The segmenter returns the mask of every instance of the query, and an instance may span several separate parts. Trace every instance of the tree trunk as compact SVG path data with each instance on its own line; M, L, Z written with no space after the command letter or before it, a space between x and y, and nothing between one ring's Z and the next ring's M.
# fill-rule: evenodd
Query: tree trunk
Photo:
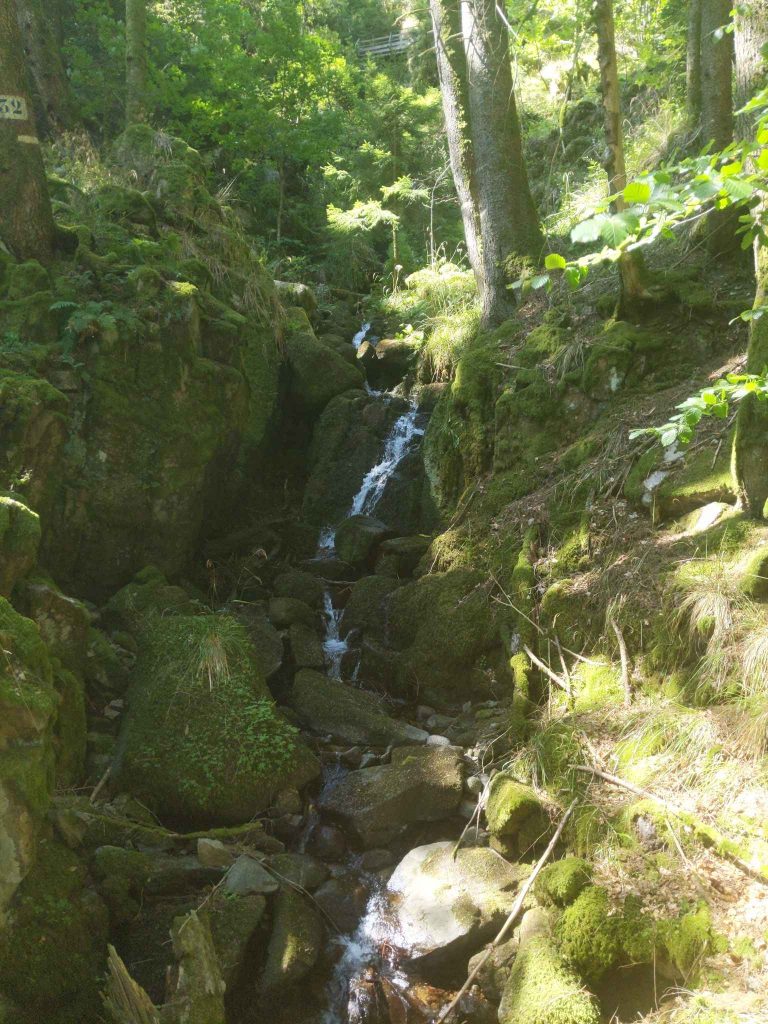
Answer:
M468 257L475 277L481 301L484 293L481 257L479 210L476 199L475 165L469 126L469 95L467 70L461 30L460 0L430 0L430 5L440 88L451 170L461 211Z
M702 0L689 0L689 8L687 42L687 63L686 67L687 77L686 100L688 126L691 131L696 131L700 125L702 105L701 29L702 23Z
M606 145L606 157L604 165L607 173L610 194L618 193L614 208L619 212L627 207L622 195L627 183L624 153L618 68L615 43L615 31L612 0L594 0L593 15L598 45L598 60L600 69ZM647 294L643 279L643 264L638 254L626 253L619 261L621 285L620 313L632 312L646 300Z
M71 128L75 121L74 110L69 82L62 57L56 29L57 21L56 12L43 8L43 0L16 0L20 27L32 89L35 116L40 132L48 136L59 130Z
M704 143L713 143L714 151L720 151L733 142L732 37L730 33L720 31L729 24L732 0L703 0L701 14L701 66L702 136Z
M41 150L34 123L22 41L15 0L0 0L0 197L0 241L12 255L22 259L34 258L45 264L50 263L53 257L55 231Z
M741 401L737 416L733 456L733 467L739 496L746 511L756 517L765 516L768 497L768 407L752 396ZM742 105L764 82L767 68L761 51L768 41L768 0L754 0L738 7L735 28L737 101ZM762 374L768 366L768 318L763 316L750 322L747 373ZM756 283L755 308L768 304L768 249L757 239L754 246ZM738 133L748 136L753 132L749 119L740 120Z
M506 266L511 257L523 255L537 258L541 253L543 242L535 207L531 194L522 149L522 140L512 81L507 28L497 12L495 0L464 0L462 24L469 80L470 135L474 152L480 225L484 284L483 301L483 321L486 326L495 326L513 314L515 306L513 293L508 288L511 278Z
M147 90L148 70L147 47L147 0L126 0L126 126L147 121Z

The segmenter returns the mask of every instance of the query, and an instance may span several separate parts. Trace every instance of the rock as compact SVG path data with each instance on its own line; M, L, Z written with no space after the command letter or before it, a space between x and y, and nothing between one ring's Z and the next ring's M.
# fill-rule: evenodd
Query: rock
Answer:
M243 627L228 615L176 616L148 618L130 692L130 707L123 721L114 773L116 785L142 800L162 819L174 823L210 825L234 825L250 819L270 805L276 793L288 787L298 789L319 774L320 764L299 739L296 730L278 713L259 668L254 646Z
M384 339L378 341L375 346L365 341L358 350L357 357L364 365L368 379L373 387L381 389L389 389L401 382L413 366L421 346L420 343L403 339Z
M340 524L336 533L336 548L340 558L351 565L362 568L372 565L374 553L389 531L385 523L373 516L359 514L346 517Z
M273 893L279 888L279 884L275 877L264 868L259 861L246 854L241 854L227 872L223 887L225 891L239 895L258 894L266 894Z
M382 763L382 758L371 752L366 752L361 758L359 768L365 769Z
M428 735L416 728L396 720L385 713L383 701L375 696L309 670L303 670L296 674L290 703L304 725L316 731L330 734L337 740L345 743L382 746L424 742Z
M358 746L354 746L343 752L340 756L342 763L352 768L360 768L363 756L363 750Z
M486 776L477 775L475 776L471 776L466 780L465 787L469 793L476 795L480 795L484 790L488 780Z
M509 972L519 949L519 939L514 936L499 946L494 948L477 976L477 980L483 993L496 1004L500 1001ZM470 958L467 966L468 972L474 971L480 961L485 958L487 950L483 949Z
M93 873L100 893L109 906L114 919L124 923L136 913L143 902L154 903L166 898L186 896L197 893L207 886L220 882L223 868L219 866L203 866L196 856L170 856L162 852L145 852L114 846L101 846L94 852Z
M452 745L450 739L444 736L434 734L429 736L426 741L427 746L442 747L448 747Z
M366 910L371 893L370 885L358 875L350 873L329 880L316 892L315 898L322 909L342 933L352 934L357 928Z
M316 314L318 305L317 299L312 289L305 284L275 280L275 287L278 297L283 305L287 307L301 307L310 319Z
M312 573L300 570L291 570L278 576L274 581L274 592L277 597L288 598L299 601L313 608L317 608L323 604L324 590L323 583Z
M365 851L361 858L361 867L363 871L372 872L378 872L392 865L395 857L389 849L373 849Z
M528 941L541 936L549 937L552 933L552 922L550 914L542 907L532 907L523 914L518 930L518 937L521 948Z
M246 895L235 899L231 898L215 899L207 914L209 920L213 943L220 971L228 993L234 988L240 974L247 962L247 953L249 945L256 930L264 918L267 902L263 895Z
M352 389L362 388L363 376L357 368L349 364L341 355L321 344L317 339L303 310L294 307L290 309L284 344L289 371L288 400L296 409L298 413L312 420L316 419L334 397Z
M85 667L88 649L91 615L84 603L62 593L56 585L46 580L28 579L18 585L14 597L15 605L19 611L37 623L42 637L52 655L58 658L67 669L82 673ZM0 538L0 551L3 542Z
M250 602L244 602L238 606L237 618L245 627L251 641L257 668L265 679L270 679L282 666L284 653L282 636L269 620L262 605Z
M592 866L582 858L567 857L547 865L536 880L534 890L537 897L542 903L563 907L573 902L592 880Z
M356 680L367 688L395 695L409 696L408 692L402 692L399 684L402 660L400 654L374 639L364 638L360 644L359 651L350 653L357 656L357 669Z
M274 925L268 948L266 961L259 985L261 990L266 993L285 989L301 981L314 967L323 946L323 928L319 912L304 896L290 889L281 889L275 901Z
M506 863L489 849L461 848L454 859L455 842L445 841L418 847L410 851L398 865L388 883L387 892L392 896L389 944L407 953L414 969L424 973L428 979L467 961L468 957L499 931L514 902L516 891L530 870L527 866Z
M303 811L303 801L298 791L292 788L288 788L279 792L275 798L272 807L279 815L300 815Z
M416 716L418 721L426 723L432 716L436 714L435 709L426 705L418 705L416 711Z
M428 717L425 723L425 727L431 731L435 732L440 729L447 730L453 725L455 718L450 716L434 713Z
M293 624L289 632L292 655L297 668L322 669L325 663L325 654L322 641L317 635L314 630L302 624Z
M323 811L353 830L366 849L386 844L404 831L406 827L415 823L440 820L454 813L461 799L462 787L462 765L460 756L451 748L401 747L393 751L391 764L362 769L349 774L321 798L320 805Z
M375 568L377 574L404 579L411 577L418 564L431 546L432 538L426 535L415 535L417 536L392 538L383 541L380 546Z
M546 840L551 829L550 819L534 790L517 782L505 773L498 773L491 782L485 812L489 830L493 838L493 844L507 855L520 855L529 853Z
M302 625L314 629L318 623L317 612L302 600L291 597L274 597L269 600L268 616L273 625L278 629L286 629L294 625Z
M235 858L234 852L220 841L201 837L197 842L197 857L203 867L225 869L231 866Z
M163 1008L163 1024L222 1024L226 1021L224 1003L225 985L212 937L210 924L205 916L192 911L188 915L175 919L171 932L176 965L169 973L167 998Z
M340 829L327 825L319 824L314 827L310 833L307 842L307 850L324 861L339 862L344 858L347 845L344 835Z
M366 638L384 639L386 631L387 609L390 596L400 585L398 581L392 578L373 575L363 577L352 586L345 608L344 619L345 629L360 629Z
M520 949L505 985L498 1015L499 1024L600 1024L601 1016L597 1001L585 988L580 978L571 971L556 950L551 941L543 937L535 937Z
M614 913L607 891L596 886L588 886L564 912L557 925L557 937L560 949L566 961L591 985L596 985L604 975L618 964L622 955L622 920Z
M314 857L306 854L290 853L284 853L270 857L266 864L279 876L280 880L286 880L300 886L309 891L313 891L323 884L328 878L329 872L326 866Z

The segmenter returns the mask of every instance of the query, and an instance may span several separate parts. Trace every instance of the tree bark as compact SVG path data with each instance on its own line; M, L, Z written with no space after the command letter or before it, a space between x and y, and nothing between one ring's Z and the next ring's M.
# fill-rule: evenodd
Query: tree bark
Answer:
M460 207L468 256L481 300L484 294L480 238L480 220L476 194L476 176L473 150L470 135L469 94L467 69L462 37L460 0L430 0L430 4L439 81L451 170Z
M20 27L32 89L35 116L41 134L49 136L59 130L71 128L75 121L74 110L69 80L65 69L56 28L57 23L56 12L43 7L43 0L16 0Z
M701 29L702 25L702 0L689 0L689 12L688 19L686 76L687 81L686 94L686 101L688 125L691 131L697 130L700 124L702 105Z
M0 197L0 242L17 258L26 259L35 258L45 265L53 259L55 230L41 150L35 127L23 47L15 0L0 0Z
M729 32L718 32L729 24L732 0L703 0L701 14L701 65L702 135L704 143L713 143L714 151L720 151L732 142L734 125L732 75L733 37Z
M750 0L736 7L734 40L735 54L735 107L737 111L742 107L765 85L768 78L765 60L760 49L768 40L768 0ZM737 115L737 133L740 138L749 138L754 124L754 115Z
M147 45L147 0L126 0L126 126L147 121L147 92L148 70Z
M606 149L605 167L608 178L610 194L619 194L614 204L617 211L625 210L626 204L622 195L627 183L624 152L618 67L615 43L615 30L612 0L594 0L593 16L598 46L598 62L600 67ZM621 285L620 313L631 312L647 298L642 261L638 255L627 253L619 261Z
M483 304L483 321L486 326L494 326L511 316L515 308L514 296L508 287L511 278L506 265L513 256L539 257L543 241L529 185L522 147L522 138L512 82L507 28L497 12L495 0L464 0L462 22L469 82L470 135L473 147L476 172L484 283Z

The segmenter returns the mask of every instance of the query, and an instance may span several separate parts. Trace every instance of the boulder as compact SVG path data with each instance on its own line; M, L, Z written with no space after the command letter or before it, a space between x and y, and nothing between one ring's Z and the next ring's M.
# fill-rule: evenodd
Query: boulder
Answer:
M246 821L269 806L277 792L290 787L299 789L319 774L319 763L298 737L297 732L277 711L259 669L254 645L241 624L227 615L171 616L147 619L119 743L115 771L117 784L146 803L156 814L174 824L233 825Z
M365 367L368 379L375 388L388 389L400 383L413 367L420 349L420 343L401 339L385 339L377 342L375 346L365 341L358 350L357 357Z
M273 625L278 629L287 629L294 625L301 625L313 628L318 622L317 612L303 601L292 597L272 597L269 602L268 616Z
M299 982L313 969L323 946L323 928L320 915L314 905L307 898L291 889L285 888L278 893L275 904L273 929L268 948L266 961L260 980L260 989L267 993L283 990Z
M319 887L327 880L329 873L328 869L322 862L307 854L291 853L282 853L270 857L266 863L270 869L279 879L300 886L309 891L313 891Z
M38 515L26 506L21 500L5 495L0 495L0 595L9 599L16 582L26 576L36 564L41 535L40 519Z
M174 922L171 932L175 964L169 972L166 1001L162 1010L163 1024L225 1024L226 1017L224 1003L225 985L211 931L210 923L206 916L193 911L186 915L178 917Z
M298 623L291 626L289 633L291 650L296 668L323 669L325 662L325 653L322 641L313 629L302 624Z
M220 971L228 992L234 987L243 968L247 961L247 952L250 941L263 919L266 910L267 902L263 895L244 895L237 898L228 897L214 900L207 914L210 925L212 939Z
M340 355L317 340L305 312L301 308L290 308L284 346L290 374L288 400L298 412L312 420L316 419L334 397L352 389L362 389L363 377L360 371L349 363Z
M291 570L280 575L274 580L273 589L277 598L290 598L296 601L300 601L313 608L319 607L323 603L324 588L323 583L312 573L300 570Z
M454 858L455 842L445 841L418 847L410 851L397 866L388 883L387 889L391 910L391 932L389 942L406 953L413 968L433 976L459 963L466 964L467 959L499 930L509 913L520 885L530 872L528 866L508 863L487 848L461 848Z
M324 812L353 831L366 849L386 845L413 824L440 820L450 816L455 812L461 800L463 782L461 754L454 748L405 746L393 751L391 763L352 771L321 796L320 805Z
M576 857L566 857L547 865L535 882L535 894L542 903L563 907L573 902L590 883L592 878L592 867L587 861Z
M345 606L344 619L344 628L348 630L359 629L366 637L384 638L386 630L388 604L390 596L400 585L396 579L374 575L363 577L352 586L349 598Z
M259 861L246 854L242 854L228 870L224 883L225 891L236 895L267 894L277 891L279 884L275 876L263 867Z
M364 916L371 893L370 885L358 875L349 873L328 880L315 894L315 900L342 933L353 934Z
M599 1024L602 1019L597 1001L585 988L580 978L568 967L550 940L542 936L533 938L521 947L505 985L498 1014L499 1024Z
M24 581L19 586L15 601L16 607L24 614L37 623L42 638L51 654L59 660L65 668L82 673L86 664L90 634L91 615L84 603L63 593L52 581L34 578Z
M390 531L386 524L372 516L359 514L347 517L340 524L336 533L336 548L340 558L356 567L364 568L372 564L376 549Z
M489 830L492 836L493 845L507 856L530 854L533 850L546 841L551 830L551 823L544 807L533 789L518 782L504 773L499 773L492 779L485 810Z
M432 541L431 536L419 534L414 536L391 538L381 543L374 571L379 575L390 576L401 579L406 579L412 576L418 564L428 551Z
M376 696L310 670L301 670L296 676L291 696L291 704L302 723L318 732L330 734L340 742L376 746L401 745L426 741L427 733L390 717L385 711L383 701Z
M315 315L318 307L317 299L312 289L305 284L300 283L279 281L274 282L277 295L283 305L287 307L301 307L310 319Z

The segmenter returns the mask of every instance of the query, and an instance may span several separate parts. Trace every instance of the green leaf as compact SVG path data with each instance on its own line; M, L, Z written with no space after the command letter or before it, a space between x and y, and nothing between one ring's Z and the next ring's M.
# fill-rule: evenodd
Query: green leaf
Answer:
M564 275L569 287L575 290L579 287L582 275L577 267L573 266L567 266L564 272Z
M571 239L573 243L578 244L591 243L596 241L600 238L602 225L608 218L601 215L585 221L577 225L573 229L571 233Z
M726 178L723 182L723 187L727 195L734 201L739 202L749 198L755 193L755 187L750 182L734 178Z
M530 283L532 289L538 290L548 285L550 281L549 274L541 274L533 277Z
M629 204L646 204L652 196L652 188L649 183L641 181L633 181L626 186L623 192L624 200Z
M546 256L545 261L545 269L550 270L560 269L564 270L567 266L567 262L564 257L556 253L551 253Z

